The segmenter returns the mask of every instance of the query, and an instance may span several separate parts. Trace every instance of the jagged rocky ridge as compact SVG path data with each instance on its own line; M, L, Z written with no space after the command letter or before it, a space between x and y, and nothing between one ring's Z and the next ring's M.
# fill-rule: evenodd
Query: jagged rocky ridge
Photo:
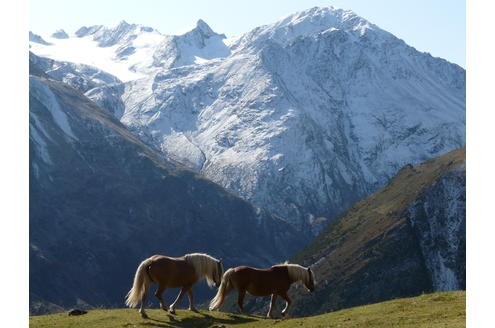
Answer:
M30 56L30 265L30 313L39 313L82 304L96 306L123 306L123 299L132 282L135 269L141 260L155 253L177 256L194 251L206 252L224 260L227 267L240 264L265 265L280 261L302 246L303 240L289 224L248 203L176 162L164 160L157 152L132 135L111 113L96 104L67 84L51 79L39 65L40 59ZM196 290L199 302L214 292L200 285Z
M404 214L409 219L409 223L418 236L420 248L424 258L426 266L432 281L433 291L446 291L466 289L466 174L465 167L444 173L437 181L409 205Z
M146 60L134 64L130 70L142 78L124 79L122 90L123 113L116 116L136 134L155 144L166 155L196 170L240 196L285 218L300 230L315 233L358 200L381 187L405 164L423 161L464 145L465 141L465 71L456 65L417 51L389 33L349 11L330 8L312 8L268 25L257 28L235 40L226 41L223 36L215 33L202 21L190 32L180 36L164 36L159 43L148 44ZM87 28L80 36L93 38L101 45L112 45L122 50L133 46L134 52L143 51L136 42L151 32L122 22L118 27L111 30L100 27ZM92 92L100 95L106 91L102 89ZM116 52L119 62L124 58Z

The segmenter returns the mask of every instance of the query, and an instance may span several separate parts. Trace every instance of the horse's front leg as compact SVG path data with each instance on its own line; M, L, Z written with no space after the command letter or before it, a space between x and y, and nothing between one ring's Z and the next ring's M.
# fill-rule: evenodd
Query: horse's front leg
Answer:
M184 295L190 288L191 287L183 287L180 292L175 301L170 305L169 309L169 313L174 314L175 314L175 308L178 302L180 302L180 301Z
M277 298L277 295L276 294L272 294L271 297L271 301L269 306L269 310L267 314L267 317L270 318L272 317L272 310L274 305Z
M198 312L196 308L194 307L193 298L192 288L188 290L189 306L189 310L190 310L194 312Z
M144 291L141 298L141 304L139 312L142 318L148 318L148 317L144 309L145 305L146 298L149 291L149 285L145 285Z
M244 311L243 304L246 291L247 290L238 289L238 303L239 309L241 314L245 312Z
M287 294L287 292L284 293L280 295L280 296L284 298L286 302L286 306L285 307L282 311L281 313L284 317L285 316L291 303L291 301Z

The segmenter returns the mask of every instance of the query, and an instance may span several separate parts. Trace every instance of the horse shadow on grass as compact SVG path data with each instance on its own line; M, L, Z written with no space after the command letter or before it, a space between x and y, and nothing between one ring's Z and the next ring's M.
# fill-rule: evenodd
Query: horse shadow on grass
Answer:
M141 326L157 327L176 328L188 328L192 327L203 328L211 327L212 325L216 325L221 326L225 324L231 325L257 321L255 317L251 318L242 317L234 314L227 314L228 318L217 318L207 314L199 312L200 317L196 316L192 317L186 317L181 319L179 316L175 315L167 314L169 321L156 319L150 317L147 321L141 324Z

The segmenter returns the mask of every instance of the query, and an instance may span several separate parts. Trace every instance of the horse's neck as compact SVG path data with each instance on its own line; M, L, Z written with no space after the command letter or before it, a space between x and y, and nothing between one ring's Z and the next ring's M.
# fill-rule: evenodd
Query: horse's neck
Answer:
M292 284L293 283L300 281L304 283L304 278L305 280L304 273L306 272L300 272L300 270L298 269L292 268L292 270L297 270L297 273L295 272L292 274L289 273L289 278Z
M292 277L291 279L291 283L296 283L300 281L303 281L303 278L300 276L295 276L297 277Z
M207 278L210 274L209 272L210 264L207 258L203 258L198 261L193 266L195 270L196 276L199 278L197 279Z

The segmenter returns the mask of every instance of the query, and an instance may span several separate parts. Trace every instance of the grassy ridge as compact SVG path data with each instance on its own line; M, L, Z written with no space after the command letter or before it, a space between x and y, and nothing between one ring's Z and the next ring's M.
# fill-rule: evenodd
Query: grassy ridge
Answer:
M313 268L318 281L322 282L315 293L304 293L302 289L295 293L292 313L303 315L311 313L324 313L335 310L400 297L406 297L432 291L431 277L426 269L416 233L411 227L409 219L404 213L405 209L426 190L427 190L448 172L465 168L466 148L463 147L449 153L415 166L406 166L398 172L388 185L357 203L336 221L326 227L318 237L292 258L290 262L308 265L318 262Z
M279 328L290 327L429 327L465 327L466 312L465 307L465 292L459 292L450 292L427 294L412 298L400 299L369 305L352 308L311 317L288 319L266 319L262 317L203 311L195 313L185 310L178 310L176 315L171 315L161 310L153 309L148 310L149 319L141 319L135 309L94 310L85 315L70 317L65 313L30 317L30 328L50 327L77 328L89 327L102 328L117 328L127 327L131 328L150 327L238 327L242 328L263 327L275 327Z

